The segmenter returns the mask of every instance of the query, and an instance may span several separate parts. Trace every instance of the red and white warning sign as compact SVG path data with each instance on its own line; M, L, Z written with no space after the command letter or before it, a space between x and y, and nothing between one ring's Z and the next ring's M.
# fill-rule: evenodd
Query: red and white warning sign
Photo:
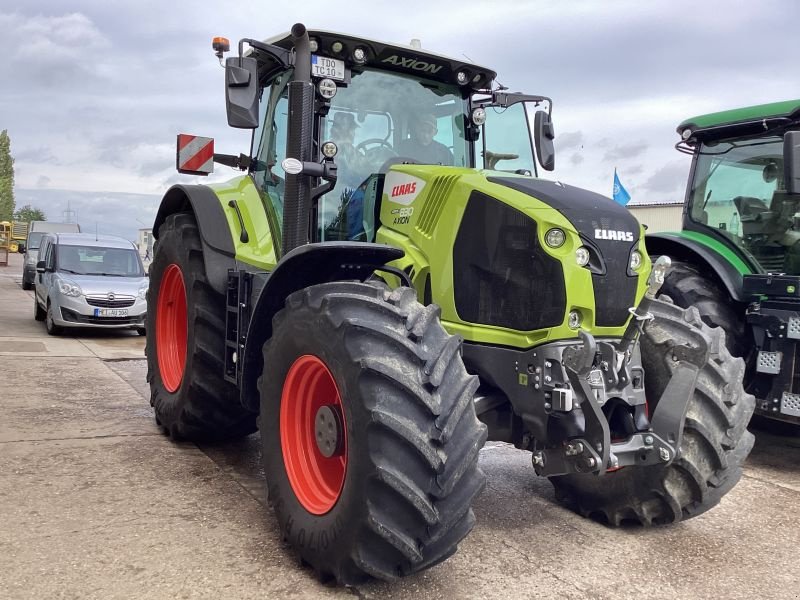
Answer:
M177 158L176 162L177 170L181 173L199 175L207 175L213 172L214 141L213 138L201 137L185 134L178 134L177 139Z

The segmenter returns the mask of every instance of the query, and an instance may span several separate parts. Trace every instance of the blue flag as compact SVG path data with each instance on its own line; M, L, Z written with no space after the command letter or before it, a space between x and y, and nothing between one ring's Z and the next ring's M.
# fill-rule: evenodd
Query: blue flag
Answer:
M621 183L618 177L617 173L615 168L614 176L613 191L613 199L619 204L623 206L627 205L630 200L630 195Z

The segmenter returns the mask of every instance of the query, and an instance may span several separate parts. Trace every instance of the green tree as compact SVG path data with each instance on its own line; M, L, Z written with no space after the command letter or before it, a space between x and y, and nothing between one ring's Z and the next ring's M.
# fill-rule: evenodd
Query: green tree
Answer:
M15 209L14 190L14 170L13 166L14 162L10 149L10 139L6 129L0 133L0 221L7 220L11 220Z
M32 221L42 221L46 220L45 214L41 209L32 207L28 203L19 209L14 214L14 220L19 221L31 222Z

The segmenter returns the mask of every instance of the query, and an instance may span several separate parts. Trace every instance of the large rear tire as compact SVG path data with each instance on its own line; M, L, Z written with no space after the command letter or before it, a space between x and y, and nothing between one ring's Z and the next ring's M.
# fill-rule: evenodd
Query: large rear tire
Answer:
M147 379L151 388L151 401L157 423L175 438L196 441L215 441L241 437L256 430L256 415L241 406L237 387L225 381L223 376L225 311L224 297L213 289L206 276L201 239L196 221L192 213L176 213L168 217L160 227L154 259L151 265L146 324L147 337L145 351L148 366Z
M486 438L486 428L476 418L473 401L478 379L467 374L459 353L460 339L447 334L439 322L439 307L418 304L414 290L341 281L313 286L292 294L273 321L273 336L264 346L265 371L260 380L262 448L269 496L284 538L323 580L332 579L352 585L371 577L388 580L426 569L449 557L475 524L471 504L486 482L476 462Z
M732 356L746 358L752 347L752 341L748 335L745 320L744 307L739 307L726 291L712 278L703 275L697 267L685 262L673 261L658 296L668 296L677 305L683 308L696 307L703 322L712 327L721 327L725 332L726 345Z
M754 436L745 429L754 409L754 397L744 392L742 385L745 368L742 358L732 358L725 345L723 329L707 327L696 309L685 310L673 304L657 300L650 306L655 319L647 324L641 343L647 398L659 398L672 372L671 347L696 344L697 335L702 336L711 350L708 361L701 369L687 410L680 457L667 466L627 467L600 477L588 474L551 477L557 498L582 515L616 526L629 522L652 525L673 523L696 516L712 508L740 480L743 463L753 446Z

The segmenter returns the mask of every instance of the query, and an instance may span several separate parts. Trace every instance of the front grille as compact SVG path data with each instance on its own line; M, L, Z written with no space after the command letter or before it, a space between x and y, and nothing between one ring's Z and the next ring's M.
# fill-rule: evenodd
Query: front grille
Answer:
M561 263L549 255L539 246L536 222L521 212L489 196L476 191L470 197L456 239L453 252L454 295L456 308L460 318L467 322L505 327L521 331L528 331L557 326L564 321L566 302L566 291Z
M624 325L630 316L627 309L635 303L639 276L627 274L631 249L638 245L640 225L629 211L612 200L592 192L561 183L531 178L496 177L488 180L530 195L549 205L564 215L575 227L584 239L592 242L601 256L605 269L605 274L592 273L595 303L595 325L613 327ZM598 234L598 230L630 233L632 238L630 242L617 239L605 239Z
M628 274L631 251L638 245L638 223L626 213L577 216L572 214L573 223L585 231L593 231L597 229L632 231L636 241L630 242L611 240L591 239L601 254L606 270L604 274L592 274L596 315L595 322L597 326L615 327L625 325L630 315L628 308L635 305L638 282L638 276Z
M107 296L91 296L87 295L86 298L87 303L92 306L104 308L126 308L132 306L135 302L135 298L130 296L115 296L114 300L109 300Z

